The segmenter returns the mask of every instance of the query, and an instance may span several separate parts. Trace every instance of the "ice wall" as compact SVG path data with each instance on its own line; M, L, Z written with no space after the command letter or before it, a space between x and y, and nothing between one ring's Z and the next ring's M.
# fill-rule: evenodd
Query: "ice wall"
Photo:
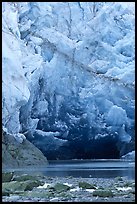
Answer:
M20 64L23 71L23 79L28 82L30 93L29 102L21 106L19 120L21 125L20 130L31 141L50 159L83 158L116 158L134 149L134 95L135 77L134 73L135 67L134 63L135 35L135 13L134 2L48 2L24 2L20 3L15 3L9 6L5 3L5 12L11 12L11 7L15 8L14 15L17 14L18 20L13 20L14 24L14 28L18 34L21 57ZM11 57L13 61L17 58L16 56ZM3 85L3 92L6 92ZM7 64L3 60L4 66ZM3 40L7 43L9 41Z
M29 92L27 81L24 75L24 71L22 65L22 56L21 45L22 43L20 39L20 32L18 26L18 13L16 8L12 3L8 3L4 2L2 5L2 112L3 126L7 128L9 132L14 133L19 133L20 128L19 115L19 111L20 107L25 104L28 100L30 96L30 90Z

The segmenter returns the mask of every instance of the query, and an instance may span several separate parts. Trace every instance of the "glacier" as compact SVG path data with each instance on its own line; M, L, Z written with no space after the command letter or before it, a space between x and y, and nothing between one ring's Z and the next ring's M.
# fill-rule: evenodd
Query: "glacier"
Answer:
M20 140L22 135L39 148L48 159L62 159L119 158L135 149L135 83L135 2L25 2L2 2L2 99L2 119L3 127L17 139Z

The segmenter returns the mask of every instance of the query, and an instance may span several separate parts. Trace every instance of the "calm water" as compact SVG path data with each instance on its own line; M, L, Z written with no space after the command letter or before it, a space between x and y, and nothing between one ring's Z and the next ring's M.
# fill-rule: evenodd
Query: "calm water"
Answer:
M46 176L54 176L52 177L58 176L60 177L65 176L82 177L87 178L91 177L106 178L111 178L119 176L126 177L129 179L135 179L135 162L130 160L122 161L124 160L64 160L66 161L63 160L59 161L49 161L49 165L45 167L37 168L39 167L33 168L13 169L9 169L15 171L19 173L29 173L33 174L37 173L41 173Z

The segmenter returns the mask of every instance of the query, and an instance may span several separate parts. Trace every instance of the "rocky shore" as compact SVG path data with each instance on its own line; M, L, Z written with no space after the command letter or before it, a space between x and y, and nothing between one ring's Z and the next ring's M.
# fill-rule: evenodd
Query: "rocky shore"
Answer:
M103 178L75 178L70 176L64 177L49 177L41 175L34 175L26 174L18 175L13 172L2 172L2 202L135 202L135 180L130 180L125 177L118 177L109 179Z

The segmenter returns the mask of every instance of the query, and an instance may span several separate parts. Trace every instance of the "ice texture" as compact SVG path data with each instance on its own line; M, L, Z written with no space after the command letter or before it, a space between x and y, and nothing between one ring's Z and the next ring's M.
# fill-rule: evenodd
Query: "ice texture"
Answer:
M91 158L117 158L129 152L134 150L134 142L135 138L134 129L135 97L135 2L27 2L3 2L2 7L2 26L3 56L2 60L3 64L3 82L2 86L3 96L3 125L10 132L23 134L43 152L50 159Z

